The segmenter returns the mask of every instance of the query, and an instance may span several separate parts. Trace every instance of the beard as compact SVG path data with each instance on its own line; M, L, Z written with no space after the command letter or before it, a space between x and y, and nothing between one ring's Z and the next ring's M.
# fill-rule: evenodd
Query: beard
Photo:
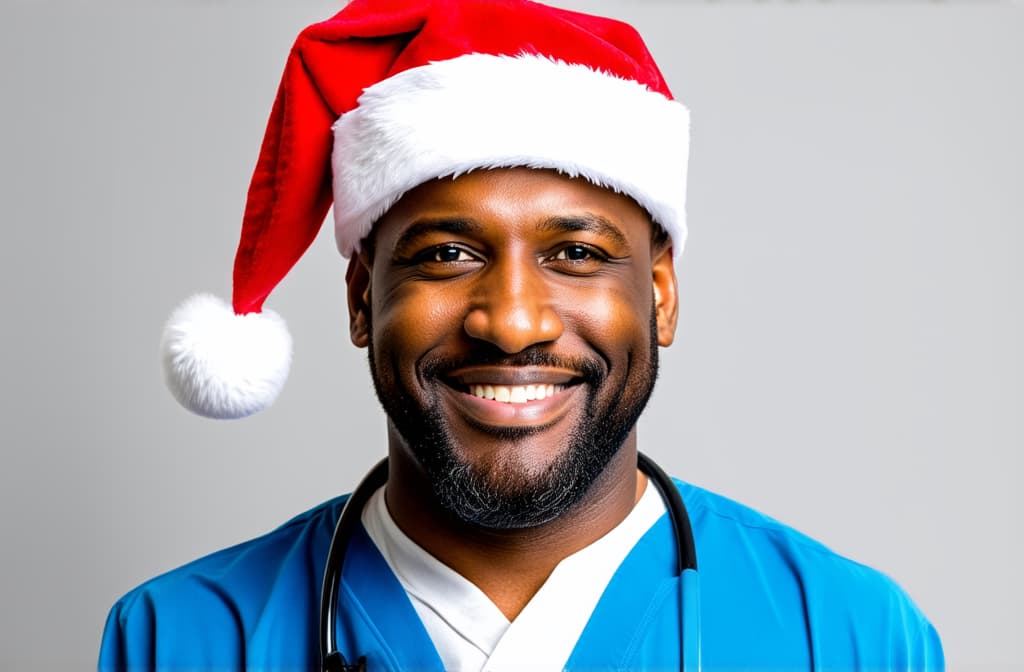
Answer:
M581 372L579 384L587 386L586 401L578 423L570 432L566 449L544 467L531 469L504 450L477 465L461 457L437 398L424 405L397 384L393 372L382 373L371 336L367 353L376 394L389 418L428 477L434 497L443 510L465 523L492 530L524 529L539 526L558 518L581 502L621 448L649 400L658 372L658 353L656 317L652 309L647 358L630 357L631 369L616 389L599 394L609 376L600 357L572 359L556 356L535 347L510 355L484 342L459 360L439 359L422 361L422 379L440 384L439 373L465 366L483 365L560 367ZM495 437L511 442L544 431L544 427L498 429L478 427Z

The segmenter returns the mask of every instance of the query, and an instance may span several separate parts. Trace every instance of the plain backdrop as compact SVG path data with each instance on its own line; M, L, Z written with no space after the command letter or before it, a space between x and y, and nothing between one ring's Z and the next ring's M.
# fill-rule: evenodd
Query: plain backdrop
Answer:
M1007 2L684 2L575 0L558 4L624 18L644 33L677 96L693 114L688 248L680 268L682 312L677 344L663 353L663 373L640 430L641 447L680 477L741 500L898 579L935 623L943 637L950 669L1021 669L1024 532L1022 509L1022 225L1024 221L1024 7ZM336 1L201 0L57 2L4 0L0 10L0 203L2 207L2 462L0 466L0 670L91 669L109 605L135 584L188 560L266 531L299 512L349 488L383 453L384 420L372 392L364 354L348 344L343 266L327 230L267 304L288 318L297 348L292 376L275 407L238 423L201 420L179 409L162 387L156 351L162 323L175 305L196 290L227 295L245 192L288 48L301 27L334 13Z

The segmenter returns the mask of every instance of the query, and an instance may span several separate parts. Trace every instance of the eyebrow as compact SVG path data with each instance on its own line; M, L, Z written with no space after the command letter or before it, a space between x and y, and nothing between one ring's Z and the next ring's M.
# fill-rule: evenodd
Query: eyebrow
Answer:
M442 232L440 233L463 234L482 231L482 227L477 223L471 220L456 218L440 218L438 219L421 219L409 226L401 235L395 243L394 250L402 250L420 237L431 233Z
M537 225L537 232L589 232L612 239L617 245L628 247L628 242L621 230L605 217L590 213L580 215L562 216L551 216ZM456 218L438 218L436 219L421 219L410 225L399 237L393 249L400 250L413 243L420 237L436 232L456 234L479 233L484 229L480 224L470 219Z
M549 218L537 226L537 230L541 232L577 232L581 231L590 232L612 239L617 245L628 247L628 242L625 236L619 228L606 218L595 214L587 213L582 215L562 216L556 216Z

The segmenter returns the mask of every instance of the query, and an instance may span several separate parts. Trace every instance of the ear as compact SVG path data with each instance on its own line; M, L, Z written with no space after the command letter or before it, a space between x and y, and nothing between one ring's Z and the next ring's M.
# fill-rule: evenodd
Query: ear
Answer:
M654 258L652 265L652 277L657 329L657 336L658 344L663 347L671 345L674 340L678 316L677 285L677 280L674 269L674 260L673 249L671 245L665 245L661 249L657 249L653 252Z
M350 260L346 273L347 292L350 323L350 337L354 345L361 348L368 347L370 338L370 307L369 303L371 271L368 260L364 258L362 254L354 254Z

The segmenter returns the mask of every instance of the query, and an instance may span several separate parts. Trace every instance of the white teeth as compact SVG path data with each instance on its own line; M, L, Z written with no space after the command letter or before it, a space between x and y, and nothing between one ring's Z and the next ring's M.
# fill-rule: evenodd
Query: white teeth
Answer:
M469 393L476 397L506 403L520 404L535 400L542 400L564 389L564 385L539 384L506 386L502 385L482 385L476 384L469 386Z

